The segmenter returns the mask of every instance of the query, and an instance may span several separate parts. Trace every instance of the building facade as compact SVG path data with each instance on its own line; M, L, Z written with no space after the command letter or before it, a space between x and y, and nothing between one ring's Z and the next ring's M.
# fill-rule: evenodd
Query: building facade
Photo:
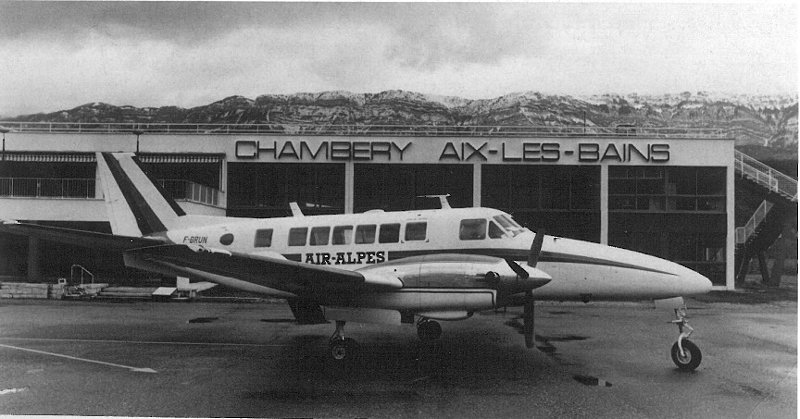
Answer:
M96 174L95 151L138 151L142 160L188 213L245 217L269 217L290 215L289 202L297 202L305 214L356 213L372 209L403 210L438 207L438 201L424 196L448 194L452 207L483 206L504 210L533 230L544 228L548 234L592 241L643 252L681 263L709 277L717 288L734 288L734 140L712 131L682 131L650 129L523 128L473 127L469 129L418 127L375 129L302 127L298 128L224 125L214 126L159 125L144 128L110 124L3 124L11 130L5 134L0 167L0 218L25 220L76 228L110 231ZM66 275L71 264L80 264L103 275L131 275L121 267L121 256L11 236L0 236L0 277L48 278Z

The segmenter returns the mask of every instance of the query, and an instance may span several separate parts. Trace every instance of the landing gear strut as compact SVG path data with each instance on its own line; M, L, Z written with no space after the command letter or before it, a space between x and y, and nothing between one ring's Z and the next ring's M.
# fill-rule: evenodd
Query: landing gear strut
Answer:
M358 345L354 339L344 337L344 331L345 321L340 321L336 320L336 328L329 342L329 355L332 360L338 363L342 363L354 359L358 349Z
M681 370L690 371L695 370L700 364L702 360L702 354L700 349L691 341L687 338L693 333L694 329L688 324L686 306L674 309L676 318L670 322L678 326L680 334L677 340L673 345L671 349L671 357L673 361Z
M418 335L420 339L424 342L429 342L438 339L441 335L442 329L439 323L433 320L425 319L421 319L417 325L418 329Z

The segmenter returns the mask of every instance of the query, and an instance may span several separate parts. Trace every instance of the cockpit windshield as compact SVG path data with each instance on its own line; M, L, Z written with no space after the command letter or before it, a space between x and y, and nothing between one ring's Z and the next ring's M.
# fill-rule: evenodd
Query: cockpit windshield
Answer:
M517 223L509 216L505 214L492 217L512 238L526 230Z

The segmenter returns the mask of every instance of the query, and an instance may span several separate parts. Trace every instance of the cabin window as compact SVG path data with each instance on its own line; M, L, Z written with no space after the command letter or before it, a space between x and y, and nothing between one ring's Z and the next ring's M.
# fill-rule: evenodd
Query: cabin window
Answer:
M226 245L226 246L232 244L234 238L233 234L229 233L226 233L221 236L219 240L221 244Z
M382 224L380 228L379 237L379 243L395 243L399 241L400 224L399 223L395 224Z
M306 237L308 232L308 228L305 227L301 228L294 228L290 229L289 234L289 246L304 246L306 242Z
M256 230L254 242L254 247L271 247L272 237L273 233L273 229L260 229Z
M405 238L406 241L412 241L425 240L426 236L427 222L411 222L407 224L406 223Z
M355 244L369 244L374 243L376 234L377 226L375 225L360 225L356 227L355 240Z
M486 238L487 223L487 219L466 219L461 221L460 227L459 238L462 240L481 240Z
M504 236L504 232L497 224L493 222L489 222L489 237L493 239L496 239L501 238Z
M347 245L352 243L353 226L336 226L333 230L333 234L332 245Z
M327 245L329 240L330 232L330 227L315 227L311 229L311 234L309 244L313 246L322 245Z

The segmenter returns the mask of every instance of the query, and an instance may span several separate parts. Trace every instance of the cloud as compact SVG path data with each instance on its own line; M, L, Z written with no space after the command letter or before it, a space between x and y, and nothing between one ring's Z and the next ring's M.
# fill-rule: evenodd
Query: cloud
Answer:
M400 89L473 98L498 96L509 92L533 90L565 94L617 92L659 93L694 90L770 93L793 91L797 89L796 5L702 5L487 3L478 4L400 3L24 3L0 2L0 114L7 115L71 108L82 103L98 101L139 106L197 106L234 94L254 97L260 94L345 90L363 92Z

